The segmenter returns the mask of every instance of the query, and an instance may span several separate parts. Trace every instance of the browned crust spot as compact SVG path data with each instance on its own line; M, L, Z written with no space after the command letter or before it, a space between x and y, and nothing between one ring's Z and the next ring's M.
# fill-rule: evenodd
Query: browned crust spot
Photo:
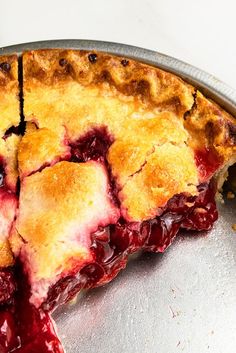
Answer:
M48 86L60 85L66 82L75 81L84 86L91 85L109 85L124 95L137 97L145 103L163 109L168 109L174 111L180 116L190 109L193 103L193 96L194 89L180 78L172 74L151 66L129 59L114 56L99 52L93 52L78 50L56 50L42 50L27 52L23 55L24 69L24 80L26 89L38 84L42 84Z
M185 118L185 127L193 138L193 148L200 148L200 146L213 146L219 154L224 156L226 160L229 156L229 150L235 150L236 146L236 126L235 119L215 103L205 97L198 91L178 77L173 74L137 61L104 53L93 51L52 49L54 50L39 50L27 52L23 55L24 69L24 84L25 90L32 90L39 85L57 87L74 81L85 86L109 86L110 89L127 96L132 96L136 98L146 105L154 109L156 108L162 111L171 111L177 114L181 118Z
M219 105L203 96L199 91L196 91L194 104L191 110L185 115L185 123L184 125L192 137L190 143L194 148L201 147L213 148L225 160L229 159L232 154L235 154L236 150L236 122L235 118L222 109Z
M17 55L12 55L10 56L0 56L0 82L1 92L4 88L5 90L9 89L12 89L12 86L15 87L18 85L18 59Z

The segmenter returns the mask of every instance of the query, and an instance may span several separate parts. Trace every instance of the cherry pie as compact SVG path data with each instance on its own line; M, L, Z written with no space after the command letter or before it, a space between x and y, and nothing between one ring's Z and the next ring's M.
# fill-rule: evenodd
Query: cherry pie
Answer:
M72 299L80 290L106 284L126 265L129 254L141 249L145 251L163 252L173 241L181 228L198 231L211 229L218 216L215 201L216 193L220 190L227 175L228 168L236 162L236 124L234 119L217 105L204 97L200 92L174 75L138 62L101 53L69 50L42 50L24 53L21 59L16 56L0 57L0 134L0 297L0 352L39 353L64 352L49 314L55 307Z

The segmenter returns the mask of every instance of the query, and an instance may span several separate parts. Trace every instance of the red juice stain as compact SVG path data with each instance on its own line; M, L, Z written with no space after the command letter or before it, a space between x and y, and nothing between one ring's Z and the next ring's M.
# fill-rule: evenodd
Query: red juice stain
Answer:
M57 284L50 288L47 301L44 304L44 308L49 310L58 305L58 298L63 298L63 302L70 300L76 292L76 288L92 288L106 283L112 280L126 265L129 254L133 253L141 249L145 251L158 252L164 252L166 248L170 245L178 234L180 228L198 231L211 229L218 216L215 200L215 188L213 184L204 183L198 186L199 196L191 196L184 194L175 195L168 203L161 216L155 218L141 223L128 223L121 219L115 224L99 229L91 235L92 242L91 249L93 254L94 262L81 269L80 273L63 279Z
M14 279L12 275L12 270L0 271L1 282L6 282L5 287L7 302L2 302L0 306L0 353L9 353L13 352L20 353L63 353L64 351L55 331L53 321L49 313L40 309L35 308L29 301L30 292L28 282L19 264L15 269L16 275ZM12 288L16 288L13 294ZM10 296L12 300L8 300Z
M173 241L177 235L180 228L191 230L209 230L218 216L214 197L215 189L213 184L205 183L217 169L221 165L221 161L215 151L206 148L195 152L195 158L202 184L198 186L199 196L191 196L184 194L175 195L168 203L160 216L144 222L129 223L121 218L117 223L99 229L91 235L92 244L91 249L94 261L81 269L79 273L71 273L68 277L64 277L49 289L47 300L40 309L36 308L30 303L30 286L20 263L15 266L14 273L10 270L0 270L0 353L63 353L63 349L55 331L53 321L49 312L56 306L69 300L82 288L90 288L107 283L117 275L119 271L126 266L129 254L141 249L154 252L163 252ZM96 160L102 162L108 167L106 156L108 150L113 141L105 129L95 129L71 146L72 156L71 161L78 162L85 162L89 160ZM0 170L0 186L4 189L4 169ZM112 196L116 197L115 183L110 180Z
M209 179L215 172L220 166L222 163L222 161L218 154L212 149L206 147L203 149L195 151L195 162L198 169L199 174L201 182L203 182Z

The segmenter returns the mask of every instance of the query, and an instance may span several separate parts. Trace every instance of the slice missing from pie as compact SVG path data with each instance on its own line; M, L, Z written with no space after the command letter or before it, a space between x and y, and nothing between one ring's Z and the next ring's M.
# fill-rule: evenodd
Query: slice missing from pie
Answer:
M139 250L162 252L172 243L181 228L198 231L211 229L218 216L216 207L215 198L227 177L227 169L236 162L235 119L191 86L172 74L138 62L101 53L69 50L41 50L23 53L22 81L19 86L23 96L21 103L22 116L20 125L17 70L17 57L0 58L0 80L2 96L0 103L2 146L0 151L2 158L2 176L0 220L2 246L0 250L2 294L0 317L0 346L3 352L63 352L62 347L57 337L49 314L55 307L72 299L80 290L105 284L117 275L126 265L129 255ZM17 130L10 127L22 127Z

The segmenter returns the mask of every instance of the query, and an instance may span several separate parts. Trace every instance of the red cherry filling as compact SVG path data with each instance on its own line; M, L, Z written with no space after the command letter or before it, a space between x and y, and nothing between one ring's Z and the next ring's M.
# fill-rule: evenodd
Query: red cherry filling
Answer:
M91 235L92 239L91 251L93 252L94 262L84 267L79 273L68 276L60 281L49 290L47 302L42 306L48 310L50 310L61 302L65 302L69 300L82 288L89 288L104 284L108 282L116 276L119 271L125 267L128 259L128 255L138 250L142 249L147 251L162 252L172 243L180 228L185 228L189 230L209 230L218 217L214 198L215 194L215 189L213 183L209 185L205 183L199 186L199 195L196 197L188 196L183 194L174 196L168 203L162 215L151 220L140 223L127 223L122 219L116 224L101 228Z
M95 129L87 133L84 137L80 138L80 140L73 144L71 144L71 152L72 156L71 161L76 162L85 162L90 160L103 161L105 160L107 152L110 146L113 142L113 138L109 135L105 127L103 128Z
M16 332L16 326L13 313L9 310L9 312L7 309L3 311L0 311L0 352L3 353L7 353L11 351L19 346L19 341Z
M0 352L7 353L13 352L26 353L63 353L63 349L57 336L49 312L56 306L69 300L83 288L90 288L107 283L118 274L118 272L126 266L128 255L141 249L145 251L163 252L173 241L181 227L190 230L209 230L218 216L214 199L215 191L213 183L205 183L198 186L199 195L195 197L182 194L174 196L168 203L161 216L141 223L127 223L123 218L116 224L112 224L104 228L99 228L95 233L91 234L92 245L91 250L94 259L92 263L88 264L77 273L71 273L63 278L50 288L47 300L39 310L29 303L30 289L26 277L18 264L16 270L17 286L15 283L13 273L8 270L0 271L0 317ZM111 198L118 203L115 183L112 178L106 158L107 151L113 141L104 128L89 133L75 144L71 144L72 162L85 162L92 159L102 161L107 168L110 179ZM203 181L218 168L219 164L210 159L207 165L204 160L205 156L210 158L207 151L196 154L196 159ZM4 169L2 175L2 183L4 186Z
M22 353L62 353L63 350L54 330L50 315L42 310L38 310L29 304L29 289L27 282L23 273L15 268L13 273L13 268L0 269L0 353L7 353L15 351ZM9 222L9 228L14 218L15 210L17 202L15 193L9 189L5 181L5 174L4 161L0 159L0 209L2 213L2 226L6 228L6 222ZM13 215L8 215L11 209ZM10 208L6 213L5 208ZM7 217L13 217L8 219Z
M0 272L0 280L3 284L4 280L7 284L5 287L6 295L8 302L11 297L10 305L5 302L0 308L0 352L3 353L15 352L24 353L64 353L60 342L56 335L52 320L49 314L41 309L37 309L29 303L29 294L30 296L29 286L19 264L16 268L16 272L17 286L11 270L5 270ZM11 289L14 288L14 293Z
M2 304L11 303L13 296L16 290L16 285L12 269L3 269L1 270L0 271L0 305Z
M115 204L120 205L117 196L116 183L112 176L111 172L110 167L107 161L106 156L109 148L114 141L113 137L107 131L106 127L101 128L96 128L90 131L84 136L79 139L76 143L71 143L71 156L70 161L75 162L81 163L82 162L86 162L90 160L100 161L105 165L109 178L110 184L110 188L109 193L111 198Z
M140 223L128 223L121 219L117 224L98 229L95 233L91 235L92 239L91 250L93 254L94 262L86 266L78 274L72 274L61 280L49 290L47 302L42 306L50 310L59 303L68 301L82 288L89 288L106 283L116 276L119 271L126 266L128 255L140 249L148 251L162 252L170 245L181 227L190 230L207 230L211 228L218 215L214 198L215 194L215 189L213 185L205 183L198 186L199 193L198 197L194 197L183 194L174 196L168 203L161 216L151 220ZM88 133L75 144L72 145L72 161L85 162L88 160L93 159L103 162L107 168L110 177L111 193L113 200L117 201L117 192L115 183L111 175L106 158L107 151L114 140L108 135L107 131L104 127L103 129L96 129ZM214 162L214 158L210 156L210 151L206 150L196 155L196 161L200 171L205 177L214 172L214 168L218 168L219 162ZM204 164L204 157L211 161Z
M17 332L19 339L19 343L18 348L12 350L21 353L63 353L63 349L54 329L53 322L48 312L42 310L38 310L29 304L28 297L23 307L21 300L20 305L17 309L18 319Z
M214 198L215 194L214 186L211 184L208 188L204 183L198 187L199 195L195 202L194 207L190 213L186 216L181 224L181 227L190 230L207 230L211 229L214 223L218 218L218 214Z
M209 148L205 148L194 152L196 153L195 154L195 161L198 168L199 174L200 177L203 182L210 178L220 166L222 163L222 161L214 150Z
M13 297L16 285L11 271L0 271L0 283L2 282L5 289L0 293L4 302L11 300L15 304L1 306L0 315L0 352L7 353L15 351L21 353L63 353L62 345L56 335L51 318L46 309L51 309L60 303L70 300L80 289L94 287L106 283L116 276L119 271L126 266L128 255L140 249L157 252L165 250L171 243L181 227L196 230L210 229L217 217L216 205L214 200L215 190L212 184L201 184L199 188L199 197L191 197L184 195L177 195L171 199L160 217L141 223L127 223L121 219L118 224L99 229L91 235L92 239L91 251L94 255L94 262L86 266L79 272L62 279L50 289L47 300L42 309L37 309L29 303L29 287L22 271L18 270L16 276L18 280L18 293Z

